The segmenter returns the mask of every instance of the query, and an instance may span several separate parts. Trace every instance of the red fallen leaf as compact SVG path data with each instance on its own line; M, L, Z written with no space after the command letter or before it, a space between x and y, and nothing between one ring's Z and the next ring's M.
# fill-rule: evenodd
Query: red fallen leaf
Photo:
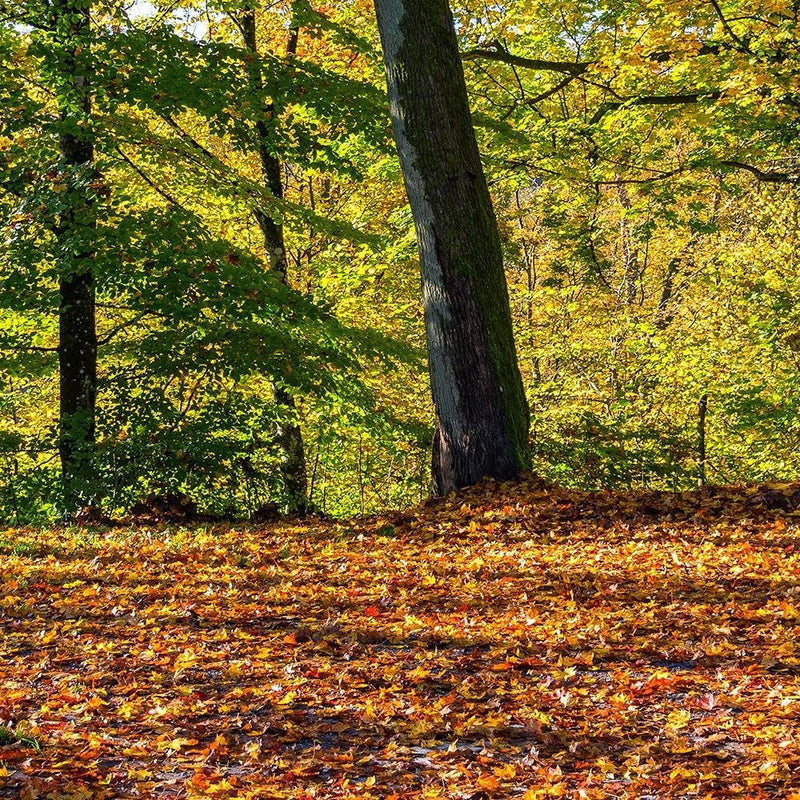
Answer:
M717 701L715 696L712 692L707 692L697 701L696 705L700 708L706 710L713 710L717 705Z
M0 754L2 754L2 761L9 763L22 761L29 756L29 753L20 748L15 748L13 746L7 749L6 747L0 748Z
M677 681L675 676L665 671L658 671L650 676L647 681L643 684L639 690L639 694L650 694L654 691L665 688L674 686Z
M375 605L371 605L364 609L364 615L374 618L381 616L381 611L379 607Z

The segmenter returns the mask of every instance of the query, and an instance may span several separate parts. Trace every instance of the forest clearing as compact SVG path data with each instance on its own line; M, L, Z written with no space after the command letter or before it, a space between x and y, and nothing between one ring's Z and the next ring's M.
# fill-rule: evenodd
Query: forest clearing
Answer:
M800 800L800 148L800 0L0 0L0 798L17 800L405 798L635 800Z
M26 798L584 798L800 798L800 556L796 533L800 485L709 490L679 494L560 491L531 479L513 484L489 484L397 514L338 523L315 520L258 527L133 527L5 531L0 537L2 591L0 796Z

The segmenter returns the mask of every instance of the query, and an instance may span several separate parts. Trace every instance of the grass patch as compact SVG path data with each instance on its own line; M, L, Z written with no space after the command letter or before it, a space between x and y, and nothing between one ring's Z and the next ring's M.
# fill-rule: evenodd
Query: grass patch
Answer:
M33 749L37 752L41 752L42 748L42 743L40 738L28 726L23 723L19 723L15 728L7 724L0 724L0 746L6 746L16 744Z

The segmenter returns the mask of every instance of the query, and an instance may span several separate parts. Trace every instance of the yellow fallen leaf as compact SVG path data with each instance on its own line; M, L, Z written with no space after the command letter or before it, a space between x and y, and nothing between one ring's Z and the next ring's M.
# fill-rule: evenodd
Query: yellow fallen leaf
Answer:
M516 767L512 764L506 764L493 770L495 776L499 778L514 778L516 775Z
M667 718L666 727L667 731L673 730L679 730L687 726L691 719L691 712L685 709L676 709L669 714Z
M297 693L295 690L291 690L284 695L277 703L277 705L288 705L294 702L297 695Z
M169 750L177 752L184 748L184 747L194 745L198 743L198 739L190 739L178 737L169 741L159 742L158 745L158 749Z

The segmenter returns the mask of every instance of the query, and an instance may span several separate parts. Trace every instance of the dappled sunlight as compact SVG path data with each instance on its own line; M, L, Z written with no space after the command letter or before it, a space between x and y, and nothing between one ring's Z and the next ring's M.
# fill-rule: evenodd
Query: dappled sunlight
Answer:
M0 797L474 797L478 796L579 797L790 796L798 761L800 568L793 512L765 509L761 489L676 494L586 494L529 483L490 485L400 514L335 524L318 521L253 528L63 530L3 532L2 654L0 692L6 739L0 745Z

